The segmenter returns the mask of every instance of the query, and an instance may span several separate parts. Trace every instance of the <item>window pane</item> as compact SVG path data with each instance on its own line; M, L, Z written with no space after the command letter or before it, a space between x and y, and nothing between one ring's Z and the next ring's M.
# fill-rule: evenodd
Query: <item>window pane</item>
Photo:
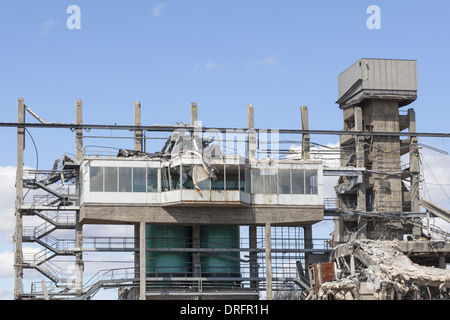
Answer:
M291 171L292 175L292 193L295 194L305 194L304 181L304 171L302 170L293 170Z
M162 169L161 167L161 187L162 191L168 191L170 190L169 181L170 181L169 176L169 170L167 167L163 167Z
M145 192L146 190L146 168L133 168L133 192Z
M132 183L131 185L132 177L132 168L125 167L121 167L120 169L119 167L119 191L122 192L132 192Z
M240 178L240 191L245 191L245 180L246 182L245 178L244 167L240 166L238 166Z
M267 194L276 194L277 192L277 170L275 169L267 169L260 172L263 174L264 186L264 192Z
M90 167L90 191L93 192L103 192L103 167Z
M118 175L117 171L118 171L116 167L105 167L105 192L117 192L117 175Z
M253 169L251 170L252 180L252 193L257 194L263 194L264 192L264 185L263 176L261 175L261 171L258 169Z
M180 180L180 166L176 166L178 167L171 167L170 170L171 186L171 190L179 190L181 181Z
M147 168L147 192L158 192L158 169L156 168Z
M226 168L226 190L239 190L239 175L238 166L236 165L227 165Z
M278 173L278 193L281 194L291 194L291 187L290 170L279 170Z
M216 174L217 180L211 180L211 190L224 190L225 185L224 176L224 166L215 166L218 171ZM227 169L228 171L228 168Z
M251 193L251 169L245 167L244 173L245 175L245 180L244 185L245 183L244 191L248 193Z
M315 170L305 170L305 177L306 193L309 194L316 194L318 193L317 186L317 171Z

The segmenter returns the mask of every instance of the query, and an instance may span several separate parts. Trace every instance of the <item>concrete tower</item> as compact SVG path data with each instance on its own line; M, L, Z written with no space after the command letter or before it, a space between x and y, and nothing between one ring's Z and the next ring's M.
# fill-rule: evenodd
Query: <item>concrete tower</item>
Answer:
M410 132L415 132L415 114L413 109L409 109L405 112L401 108L413 102L417 96L417 61L408 60L361 59L339 75L339 98L337 102L343 111L344 130L349 131L349 135L342 135L340 140L341 154L341 166L362 167L366 169L363 181L354 177L340 177L336 189L341 209L362 213L370 212L374 214L355 215L357 219L352 218L344 222L342 218L338 226L340 230L337 242L344 241L342 233L356 231L358 236L377 239L382 238L401 238L405 233L412 234L411 224L391 223L375 218L403 212L419 212L417 138L410 135L404 140L398 134L406 129Z

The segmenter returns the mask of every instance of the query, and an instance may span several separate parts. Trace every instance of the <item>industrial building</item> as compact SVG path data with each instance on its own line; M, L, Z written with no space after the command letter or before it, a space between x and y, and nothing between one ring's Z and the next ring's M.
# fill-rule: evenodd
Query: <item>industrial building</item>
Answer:
M422 219L428 215L438 216L450 222L449 212L419 197L419 146L414 109L401 110L417 98L417 62L409 60L361 59L339 75L339 107L343 110L344 130L337 132L309 130L307 106L300 107L301 129L255 129L253 105L246 105L247 128L204 128L199 120L199 107L195 102L190 105L190 124L142 126L140 101L134 104L134 124L129 126L87 125L82 122L82 100L76 100L76 124L46 123L27 106L22 98L18 99L15 258L15 299L91 299L101 288L119 288L118 299L281 299L289 292L302 299L340 297L329 290L316 271L332 263L333 275L328 281L339 281L339 267L349 257L351 275L355 276L355 256L348 250L336 249L358 240L374 241L397 240L400 252L405 252L413 262L444 268L449 261L450 243L446 241L430 246L432 239L424 239ZM23 150L26 126L55 128L70 128L76 135L75 157L65 154L48 170L27 170L23 168ZM102 270L89 280L84 278L83 252L130 252L134 254L133 266L112 270ZM108 155L90 150L84 144L87 130L132 131L133 148L118 148ZM312 146L311 137L314 133L340 135L340 165L326 164ZM134 225L134 237L87 237L82 234L86 225ZM336 225L331 239L314 239L311 225L333 216ZM23 287L23 273L30 268L38 270L47 279L31 285L32 290L26 293ZM336 200L324 199L324 180L326 176L336 176ZM350 297L383 298L394 296L371 286L372 292L359 290ZM58 255L73 258L74 268L70 274L65 274L54 261ZM450 279L448 271L438 275L438 295L445 298ZM35 242L42 246L42 252L29 256L22 254L23 242ZM74 239L56 239L51 233L59 229L73 230ZM36 216L44 221L38 226L24 227L25 216ZM148 139L159 139L164 142L158 150L147 150ZM292 140L301 147L297 153L291 149L284 153L284 144L292 145ZM24 189L40 190L29 200L25 201ZM25 122L27 111L41 123ZM291 140L280 140L280 134L294 136ZM423 297L418 292L413 298Z

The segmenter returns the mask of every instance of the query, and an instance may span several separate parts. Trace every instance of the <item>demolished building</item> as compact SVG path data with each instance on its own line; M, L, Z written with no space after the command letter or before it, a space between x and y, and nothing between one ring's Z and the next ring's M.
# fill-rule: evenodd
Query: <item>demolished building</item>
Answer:
M420 196L419 144L415 126L415 111L411 108L405 113L401 108L412 103L417 98L417 71L416 60L361 59L339 76L339 105L344 115L344 131L334 132L340 136L339 165L331 166L312 156L307 106L301 106L301 130L255 129L253 105L247 105L247 128L202 128L199 124L197 103L191 103L191 124L174 126L141 126L140 101L134 104L134 126L83 125L81 100L76 100L77 124L45 123L38 117L43 126L69 128L76 131L76 159L65 157L51 170L28 170L23 168L24 127L32 125L25 122L25 110L31 113L20 97L18 103L18 152L15 252L16 281L15 299L90 299L102 287L120 287L119 299L260 299L262 291L269 300L273 291L302 291L303 299L448 299L449 272L444 270L450 258L448 235L444 233L444 240L436 241L429 235L431 230L421 219L435 215L450 223L450 212ZM102 155L89 151L83 144L83 131L93 129L124 130L133 132L134 150L121 146L115 154ZM89 281L84 281L84 252L120 252L130 252L134 255L131 267L99 271ZM134 237L89 237L82 234L85 226L104 224L130 225L134 227ZM331 239L318 244L312 233L312 226L326 217L334 218L335 226ZM302 148L292 158L280 157L279 134L293 134ZM33 283L31 292L23 292L23 269L36 269L53 283ZM146 145L148 134L158 132L170 133L161 151L147 152ZM74 257L75 271L68 274L53 265L57 255ZM324 176L338 176L334 199L324 199ZM35 242L45 248L30 257L23 254L21 242ZM60 240L50 235L56 229L74 230L75 240ZM36 216L46 221L40 226L21 227L24 216ZM34 196L31 202L25 202L23 188L39 190L48 194ZM225 138L215 141L207 135L213 132ZM240 142L243 152L235 152L234 145ZM298 279L290 272L297 266ZM226 138L230 146L221 144Z
M337 246L332 252L330 258L331 262L331 280L325 282L317 281L316 275L320 277L319 273L312 272L313 268L309 268L313 285L306 299L329 300L424 300L449 299L450 277L450 270L424 266L414 263L402 251L400 240L386 241L364 240L360 239L348 242ZM433 241L430 245L442 248L443 241ZM448 244L446 250L450 249Z

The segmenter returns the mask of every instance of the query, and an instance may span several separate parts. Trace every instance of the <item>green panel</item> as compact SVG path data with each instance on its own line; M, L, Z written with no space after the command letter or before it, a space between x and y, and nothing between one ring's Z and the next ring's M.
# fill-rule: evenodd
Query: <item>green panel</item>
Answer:
M202 253L201 259L202 276L228 277L240 277L240 253L239 251L230 252L218 251L212 251L213 254ZM201 248L224 248L229 249L234 248L238 249L240 236L239 231L239 226L201 226L200 230Z
M191 254L188 252L156 252L148 251L146 254L146 273L152 276L189 276L191 272ZM188 248L190 244L191 228L183 226L159 225L146 225L146 248Z

